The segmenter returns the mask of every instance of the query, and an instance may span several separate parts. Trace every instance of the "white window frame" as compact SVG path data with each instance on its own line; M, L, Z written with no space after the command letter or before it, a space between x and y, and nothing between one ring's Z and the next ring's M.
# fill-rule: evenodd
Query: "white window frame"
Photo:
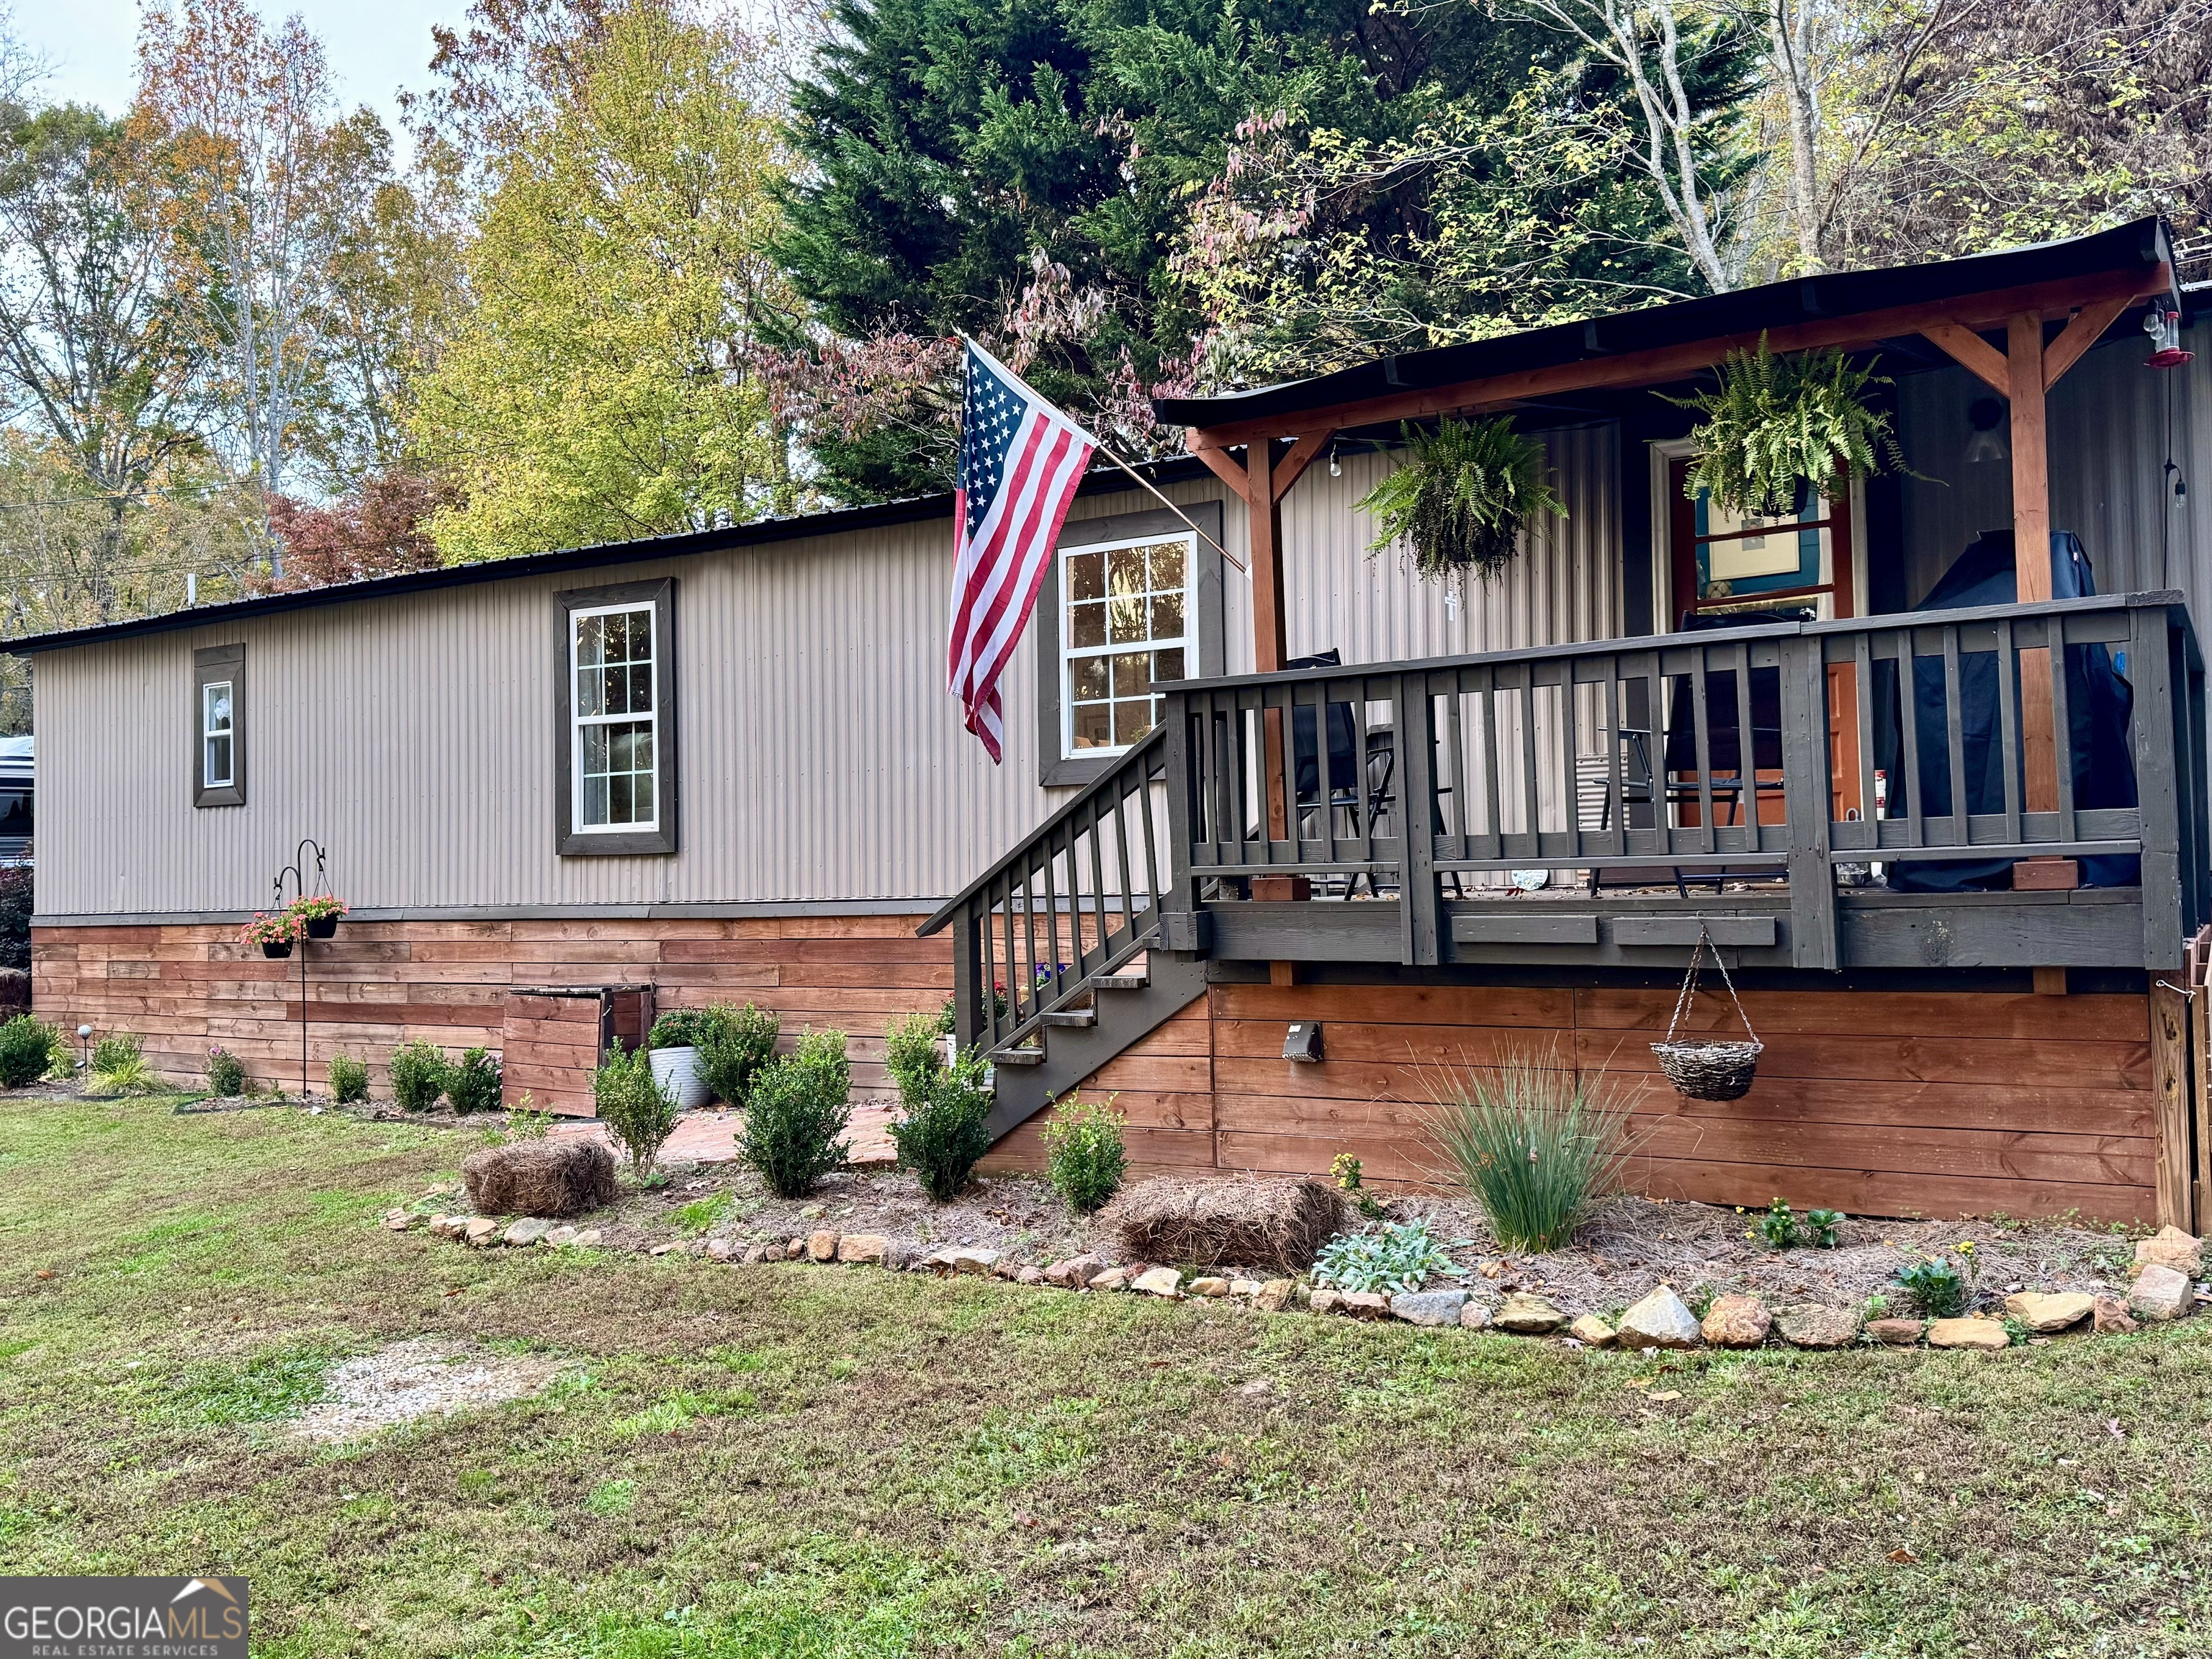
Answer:
M1196 677L1200 623L1197 615L1198 540L1194 532L1185 531L1062 546L1056 551L1059 614L1057 617L1060 721L1059 753L1063 761L1107 759L1127 753L1133 744L1077 747L1073 739L1076 705L1073 682L1074 665L1079 660L1126 654L1139 647L1153 653L1164 649L1182 649L1184 653L1186 678ZM1183 634L1169 639L1148 639L1140 647L1127 643L1078 647L1072 643L1073 597L1067 568L1074 557L1097 555L1109 560L1115 551L1153 548L1170 544L1183 548ZM1154 692L1156 724L1158 692Z
M201 706L200 786L203 789L232 789L236 787L237 760L237 704L234 679L204 680L199 684ZM222 777L212 775L211 746L217 738L226 740L228 763ZM219 691L228 702L228 724L218 729L210 724L210 708L215 696Z
M664 699L662 623L655 604L646 599L578 608L567 611L569 706L570 809L572 833L583 836L658 834L665 805L660 763ZM647 662L651 688L651 709L644 717L634 713L587 715L581 712L579 696L580 684L580 638L583 623L593 617L640 614L646 616L652 626L652 653ZM655 763L647 775L653 777L655 808L653 818L592 825L585 818L585 733L592 726L650 725Z

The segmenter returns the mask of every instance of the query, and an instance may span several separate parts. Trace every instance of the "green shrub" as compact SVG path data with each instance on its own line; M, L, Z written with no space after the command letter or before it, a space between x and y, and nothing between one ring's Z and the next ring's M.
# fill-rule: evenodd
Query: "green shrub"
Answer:
M448 1069L445 1091L457 1115L496 1110L501 1103L503 1078L501 1060L480 1047L466 1049L459 1060Z
M850 1117L842 1035L831 1033L836 1043L817 1042L814 1035L802 1040L799 1051L763 1068L751 1080L737 1147L740 1158L755 1170L777 1197L789 1199L805 1195L822 1176L844 1164L850 1150L842 1138Z
M775 1012L748 1003L741 1010L718 1004L701 1045L700 1062L702 1077L713 1093L732 1105L744 1106L753 1077L774 1059L780 1024Z
M970 1050L952 1065L916 1073L911 1091L902 1084L903 1114L889 1129L901 1166L913 1172L933 1202L947 1203L966 1188L975 1165L992 1145L988 1123L994 1097L985 1081L987 1066L980 1051Z
M94 1045L88 1094L106 1097L143 1095L161 1092L163 1086L144 1056L140 1039L128 1032L113 1032L103 1037Z
M446 1090L450 1067L442 1050L428 1042L416 1042L402 1044L395 1052L390 1063L389 1072L394 1102L405 1111L430 1111Z
M648 1035L647 1046L653 1049L687 1047L703 1048L713 1027L716 1011L709 1008L678 1007L662 1012L656 1018Z
M340 1104L364 1103L368 1099L369 1074L367 1066L359 1060L340 1054L331 1060L327 1073L329 1088L335 1102Z
M37 1082L52 1069L63 1042L58 1030L27 1014L14 1017L0 1026L0 1087L16 1088Z
M1462 1186L1481 1203L1500 1245L1512 1251L1539 1252L1562 1246L1597 1202L1617 1188L1632 1152L1628 1111L1612 1103L1601 1073L1594 1078L1547 1065L1534 1054L1509 1054L1495 1066L1455 1073L1435 1095L1425 1121Z
M834 1081L835 1091L842 1097L850 1091L850 1074L846 1034L839 1031L823 1031L802 1034L790 1058L796 1063L823 1074L825 1087Z
M926 1097L932 1080L944 1069L945 1062L939 1040L951 1030L946 1012L916 1012L889 1021L885 1031L885 1063L902 1101L910 1108Z
M1947 1260L1929 1259L1899 1270L1893 1282L1902 1298L1923 1316L1932 1319L1956 1317L1964 1311L1967 1297L1967 1285L1964 1275Z
M245 1094L247 1085L247 1073L243 1062L235 1055L218 1046L210 1048L204 1074L210 1094L220 1097L234 1097Z
M1465 1272L1455 1265L1443 1246L1430 1232L1425 1218L1401 1223L1385 1223L1375 1231L1338 1235L1323 1246L1314 1267L1315 1281L1348 1291L1410 1292L1417 1290L1431 1273L1463 1279Z
M1088 1215L1103 1206L1120 1188L1127 1172L1127 1160L1124 1141L1125 1117L1113 1110L1111 1099L1104 1103L1073 1102L1058 1109L1041 1133L1048 1152L1048 1181L1073 1211Z
M653 1077L649 1050L641 1048L628 1053L617 1049L607 1051L594 1077L593 1090L597 1115L641 1178L651 1173L678 1116L676 1101Z

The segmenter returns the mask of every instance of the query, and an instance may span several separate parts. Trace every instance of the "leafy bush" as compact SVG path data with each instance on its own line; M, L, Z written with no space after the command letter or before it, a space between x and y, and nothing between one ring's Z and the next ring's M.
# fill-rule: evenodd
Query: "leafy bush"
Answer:
M1050 1183L1073 1211L1085 1215L1096 1212L1118 1192L1127 1174L1127 1160L1123 1135L1127 1118L1111 1109L1111 1097L1105 1103L1074 1102L1057 1109L1041 1133L1048 1155L1048 1172Z
M368 1099L369 1073L365 1063L349 1056L341 1055L332 1058L328 1068L327 1078L331 1097L339 1104L363 1103Z
M711 1011L714 1017L705 1033L700 1053L701 1072L708 1085L716 1096L732 1105L744 1106L753 1077L774 1059L780 1024L775 1012L749 1003L738 1010L721 1004Z
M502 1072L501 1060L479 1046L465 1050L460 1060L448 1069L445 1091L457 1115L495 1110L502 1102Z
M1771 1249L1779 1250L1803 1245L1823 1249L1834 1249L1839 1242L1839 1228L1844 1218L1840 1212L1819 1207L1808 1212L1801 1220L1785 1201L1776 1196L1755 1224L1754 1233Z
M640 1176L650 1174L674 1127L679 1112L675 1099L653 1076L648 1049L641 1048L626 1053L617 1049L607 1051L594 1077L593 1090L597 1114Z
M885 1025L886 1065L902 1101L911 1106L926 1097L931 1080L944 1069L945 1061L939 1040L952 1030L949 1009L931 1012L917 1012L892 1019Z
M980 1051L969 1050L949 1067L940 1065L915 1077L911 1091L902 1084L903 1114L889 1127L900 1165L912 1171L933 1202L945 1203L955 1198L967 1185L975 1165L989 1149L992 1141L987 1125L994 1097L985 1081L988 1067Z
M205 1080L211 1094L220 1097L232 1097L243 1095L247 1086L247 1074L244 1064L238 1057L220 1047L210 1048L204 1072Z
M1443 419L1431 434L1407 422L1401 427L1410 458L1357 504L1375 516L1377 534L1369 550L1376 553L1403 542L1420 576L1434 579L1474 574L1487 579L1500 571L1516 552L1521 531L1547 512L1565 518L1567 510L1547 483L1547 455L1540 442L1516 433L1511 415L1485 420Z
M848 1079L842 1034L826 1033L803 1037L797 1052L763 1068L752 1079L736 1150L778 1197L789 1199L805 1195L820 1178L845 1162L850 1149L842 1138L849 1122Z
M1923 1316L1933 1319L1955 1317L1964 1311L1968 1295L1965 1276L1947 1260L1929 1259L1899 1270L1893 1283L1901 1297Z
M1615 1189L1633 1149L1627 1110L1613 1103L1602 1073L1593 1079L1543 1064L1534 1054L1509 1054L1495 1066L1455 1073L1433 1097L1425 1125L1445 1154L1461 1184L1480 1201L1500 1244L1506 1249L1537 1253L1563 1245L1595 1204Z
M1716 505L1732 513L1775 516L1793 511L1802 489L1829 489L1838 471L1847 468L1854 478L1889 469L1909 473L1888 413L1874 407L1871 389L1889 385L1889 379L1855 366L1840 349L1820 349L1777 357L1763 334L1755 352L1732 350L1720 368L1718 390L1665 399L1705 417L1690 436L1698 452L1689 468L1685 491L1692 499L1705 491Z
M446 1090L450 1067L442 1051L428 1042L415 1042L401 1045L395 1052L388 1067L394 1101L404 1111L430 1111Z
M1425 1218L1401 1223L1385 1223L1374 1231L1338 1235L1323 1246L1314 1267L1315 1280L1346 1291L1415 1291L1431 1273L1458 1279L1467 1275L1451 1261L1444 1246L1431 1235Z
M27 1014L16 1016L0 1026L0 1087L17 1088L39 1081L52 1068L62 1042L58 1030Z
M161 1091L162 1085L145 1058L140 1039L133 1034L116 1031L102 1037L94 1046L91 1061L91 1077L86 1093L107 1097L149 1094Z
M678 1007L659 1013L649 1031L647 1046L653 1049L687 1047L703 1048L714 1025L715 1011L710 1008Z
M30 920L34 911L34 870L30 865L18 865L0 868L0 967L27 970L32 963Z

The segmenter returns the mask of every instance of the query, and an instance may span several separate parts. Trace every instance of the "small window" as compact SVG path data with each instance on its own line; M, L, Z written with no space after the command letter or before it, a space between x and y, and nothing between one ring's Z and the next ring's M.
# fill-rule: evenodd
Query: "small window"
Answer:
M194 804L201 808L244 805L244 649L241 645L200 649L194 653L194 696L192 714Z
M1062 548L1060 556L1062 613L1061 757L1075 759L1123 752L1150 732L1158 718L1155 684L1188 678L1193 631L1192 580L1195 538L1188 534L1130 544Z
M674 683L670 613L674 584L661 581L562 595L562 686L559 708L560 851L566 854L674 851L670 689Z

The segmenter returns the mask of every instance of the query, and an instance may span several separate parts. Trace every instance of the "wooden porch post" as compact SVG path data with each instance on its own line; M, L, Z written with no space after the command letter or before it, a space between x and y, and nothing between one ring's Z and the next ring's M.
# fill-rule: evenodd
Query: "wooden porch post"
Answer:
M2021 313L2008 319L2007 335L2016 598L2023 604L2052 598L2047 427L2047 374L2041 316ZM2055 812L2058 808L2051 651L2039 647L2019 653L2025 810L2033 812ZM2014 866L2015 888L2069 889L2078 884L2078 865L2067 858L2021 860ZM2038 990L2063 988L2063 977L2038 970Z

